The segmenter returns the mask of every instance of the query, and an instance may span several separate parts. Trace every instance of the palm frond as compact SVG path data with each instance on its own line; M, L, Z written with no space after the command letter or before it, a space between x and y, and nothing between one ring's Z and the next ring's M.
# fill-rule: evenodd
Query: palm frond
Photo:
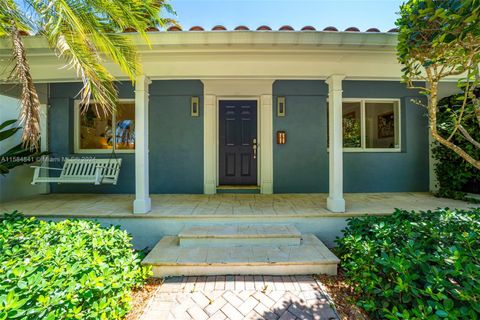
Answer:
M160 9L167 6L163 0L66 0L30 0L44 22L43 27L51 46L56 49L57 54L67 60L68 66L76 70L78 76L82 79L83 85L80 95L83 106L87 106L91 98L96 101L95 106L100 106L106 115L116 108L117 92L114 84L115 78L104 66L105 60L109 59L118 65L123 72L133 81L141 71L138 55L133 44L127 36L117 33L128 27L135 29L148 40L145 30L153 23L157 24L166 23L160 17Z
M14 67L11 74L11 78L18 80L22 86L22 90L20 99L21 103L20 118L19 116L20 124L23 126L22 141L26 148L35 149L39 149L40 128L39 124L40 112L40 103L36 89L32 79L25 49L18 29L14 21L11 28L12 49L12 58L14 62Z
M149 44L146 31L147 27L177 24L173 19L159 17L162 10L171 13L175 13L166 0L24 0L24 3L34 10L36 29L41 30L58 56L67 60L67 67L74 69L84 85L79 93L83 106L88 107L90 100L95 100L95 106L106 115L115 109L118 95L115 83L116 79L104 65L107 60L114 62L133 82L142 69L135 47L128 37L118 33L127 28L135 28ZM0 36L9 34L12 38L15 62L14 75L23 86L21 121L24 127L22 141L34 147L38 147L39 129L39 101L30 73L25 50L18 31L27 28L28 21L17 7L15 0L0 0Z

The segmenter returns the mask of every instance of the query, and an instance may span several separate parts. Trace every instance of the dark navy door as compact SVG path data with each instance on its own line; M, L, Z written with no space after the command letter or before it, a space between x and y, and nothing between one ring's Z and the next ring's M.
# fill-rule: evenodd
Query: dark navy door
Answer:
M219 185L257 185L257 161L258 157L257 150L257 101L247 100L220 100L219 106Z

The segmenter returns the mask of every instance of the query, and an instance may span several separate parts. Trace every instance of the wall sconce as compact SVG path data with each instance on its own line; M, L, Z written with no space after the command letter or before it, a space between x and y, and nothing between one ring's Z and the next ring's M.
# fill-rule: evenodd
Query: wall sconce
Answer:
M285 101L286 101L285 97L278 97L277 100L277 116L280 117L284 117L286 113L286 106Z
M199 97L191 97L191 116L194 117L199 117Z

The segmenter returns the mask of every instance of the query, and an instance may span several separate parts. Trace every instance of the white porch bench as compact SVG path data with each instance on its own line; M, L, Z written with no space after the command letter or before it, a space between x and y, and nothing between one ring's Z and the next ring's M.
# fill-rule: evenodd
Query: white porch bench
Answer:
M105 184L111 184L116 185L118 178L122 159L66 159L62 168L55 168L40 166L30 166L35 169L33 179L31 183L33 185L40 183L80 183L87 184L91 183L96 185ZM39 175L42 169L54 171L60 171L60 175L57 177L43 177Z

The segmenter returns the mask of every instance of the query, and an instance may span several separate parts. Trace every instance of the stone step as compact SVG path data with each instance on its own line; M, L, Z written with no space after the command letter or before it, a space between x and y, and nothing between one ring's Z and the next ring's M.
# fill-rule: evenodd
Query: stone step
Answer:
M302 235L300 246L273 246L269 247L253 246L229 247L179 247L179 236L164 236L141 263L145 265L151 265L155 277L178 276L223 275L291 275L314 274L324 274L335 275L337 271L337 266L340 261L317 237L311 234Z
M179 239L179 243L181 247L225 247L248 246L277 246L300 245L301 234L294 226L286 225L255 225L249 226L227 225L210 226L195 226L186 228L178 235Z
M223 186L218 186L216 190L218 195L219 194L260 194L260 187L255 185L251 186L237 186L221 185Z

